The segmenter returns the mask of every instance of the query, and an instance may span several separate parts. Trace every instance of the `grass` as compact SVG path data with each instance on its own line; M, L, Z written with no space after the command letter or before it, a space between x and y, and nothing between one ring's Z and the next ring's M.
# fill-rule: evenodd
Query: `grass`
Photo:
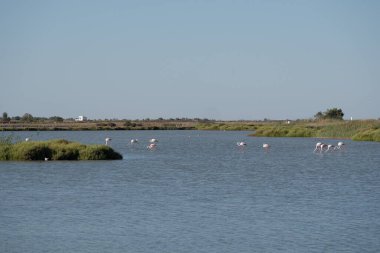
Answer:
M250 123L236 122L218 122L214 123L199 123L193 127L197 130L216 130L221 131L219 130L226 131L252 131L256 129L256 128L255 124Z
M274 126L268 125L264 126L259 126L253 135L255 136L276 137L312 137L315 132L315 130L311 128L304 126L282 126L276 125Z
M373 141L380 142L380 128L374 128L372 129L362 130L355 134L352 138L352 140L359 141Z
M140 120L133 121L127 120L122 120L118 121L99 121L77 122L65 122L53 124L51 123L36 122L27 124L15 122L0 124L0 130L9 131L15 131L34 130L38 131L47 130L204 130L227 131L254 131L253 136L278 137L303 137L326 138L340 138L351 139L357 141L380 141L379 133L380 125L380 120L356 120L352 121L336 120L299 120L293 121L289 124L285 121L211 121L197 120L190 121L170 120L148 120L150 121ZM66 156L76 156L75 152L68 147L61 151ZM2 158L6 154L0 154ZM2 149L6 149L5 145Z
M9 160L32 161L45 160L46 157L49 160L111 160L122 159L122 156L110 147L103 145L85 145L80 143L59 139L60 140L38 141L20 142L12 143L9 137L0 139L0 160Z
M281 123L271 124L266 124L258 125L256 131L252 136L279 137L304 137L327 138L338 138L351 139L357 141L380 141L380 121L376 120L341 121L327 120L323 121L308 121L294 122L290 124Z

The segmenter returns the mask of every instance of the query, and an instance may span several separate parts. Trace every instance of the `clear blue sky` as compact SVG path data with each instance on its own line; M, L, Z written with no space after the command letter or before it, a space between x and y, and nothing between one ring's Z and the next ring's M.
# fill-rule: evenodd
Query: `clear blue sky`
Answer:
M246 119L286 119L311 118L316 113L333 107L342 108L346 118L380 118L380 1L320 0L311 1L297 0L226 1L206 0L129 1L57 0L0 0L0 113L6 112L11 116L23 115L75 117L81 114L93 119L113 118L128 119L190 117L231 120Z

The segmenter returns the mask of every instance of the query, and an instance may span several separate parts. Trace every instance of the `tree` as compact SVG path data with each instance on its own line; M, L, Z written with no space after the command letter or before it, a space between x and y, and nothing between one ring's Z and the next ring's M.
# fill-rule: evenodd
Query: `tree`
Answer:
M336 119L343 120L344 113L343 113L342 109L333 108L331 109L326 110L325 115L326 118L331 119Z
M5 122L9 122L10 121L10 117L9 119L7 112L3 112L2 117L2 121Z
M330 119L343 120L344 113L343 113L342 109L334 108L330 109L328 109L324 112L318 112L318 113L314 115L314 118L318 120L321 119Z
M61 117L57 116L53 116L48 119L55 122L62 122L65 120Z
M34 118L33 117L31 114L27 113L26 113L22 116L21 120L25 122L32 122Z
M318 119L323 119L324 118L324 114L321 112L319 112L315 114L314 117L315 119L320 120Z

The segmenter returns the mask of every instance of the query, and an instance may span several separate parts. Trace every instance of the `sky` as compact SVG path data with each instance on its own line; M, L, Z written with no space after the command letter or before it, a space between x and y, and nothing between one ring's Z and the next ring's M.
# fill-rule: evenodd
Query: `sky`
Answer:
M0 113L7 112L9 116L21 116L28 112L36 117L60 116L66 118L72 118L83 115L91 119L202 118L225 120L303 119L312 118L318 112L333 108L342 108L346 118L363 119L380 118L380 1L320 0L311 1L297 0L175 0L64 0L0 0Z

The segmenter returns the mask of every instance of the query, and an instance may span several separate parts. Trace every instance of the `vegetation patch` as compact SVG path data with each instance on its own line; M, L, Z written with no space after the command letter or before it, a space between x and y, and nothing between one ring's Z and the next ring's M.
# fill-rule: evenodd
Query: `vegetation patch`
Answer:
M254 135L256 136L275 137L311 137L315 134L316 130L305 126L293 125L295 126L281 125L274 125L276 126L269 125L265 125L263 126L259 126Z
M352 140L359 141L375 141L380 142L380 128L372 128L374 129L369 129L360 131L352 137Z
M0 139L0 160L16 160L25 161L50 160L113 160L122 159L122 155L112 149L111 147L103 145L86 145L79 143L65 140L33 141L12 143L9 137Z
M375 120L341 121L343 120L322 120L318 121L306 121L292 122L291 124L283 123L271 123L258 125L256 131L251 136L268 137L304 137L327 138L340 138L351 139L357 141L380 141L380 122Z
M222 122L224 123L216 122L209 122L207 123L201 123L197 124L194 128L197 130L207 130L226 131L252 131L256 129L256 127L254 124L242 122Z

